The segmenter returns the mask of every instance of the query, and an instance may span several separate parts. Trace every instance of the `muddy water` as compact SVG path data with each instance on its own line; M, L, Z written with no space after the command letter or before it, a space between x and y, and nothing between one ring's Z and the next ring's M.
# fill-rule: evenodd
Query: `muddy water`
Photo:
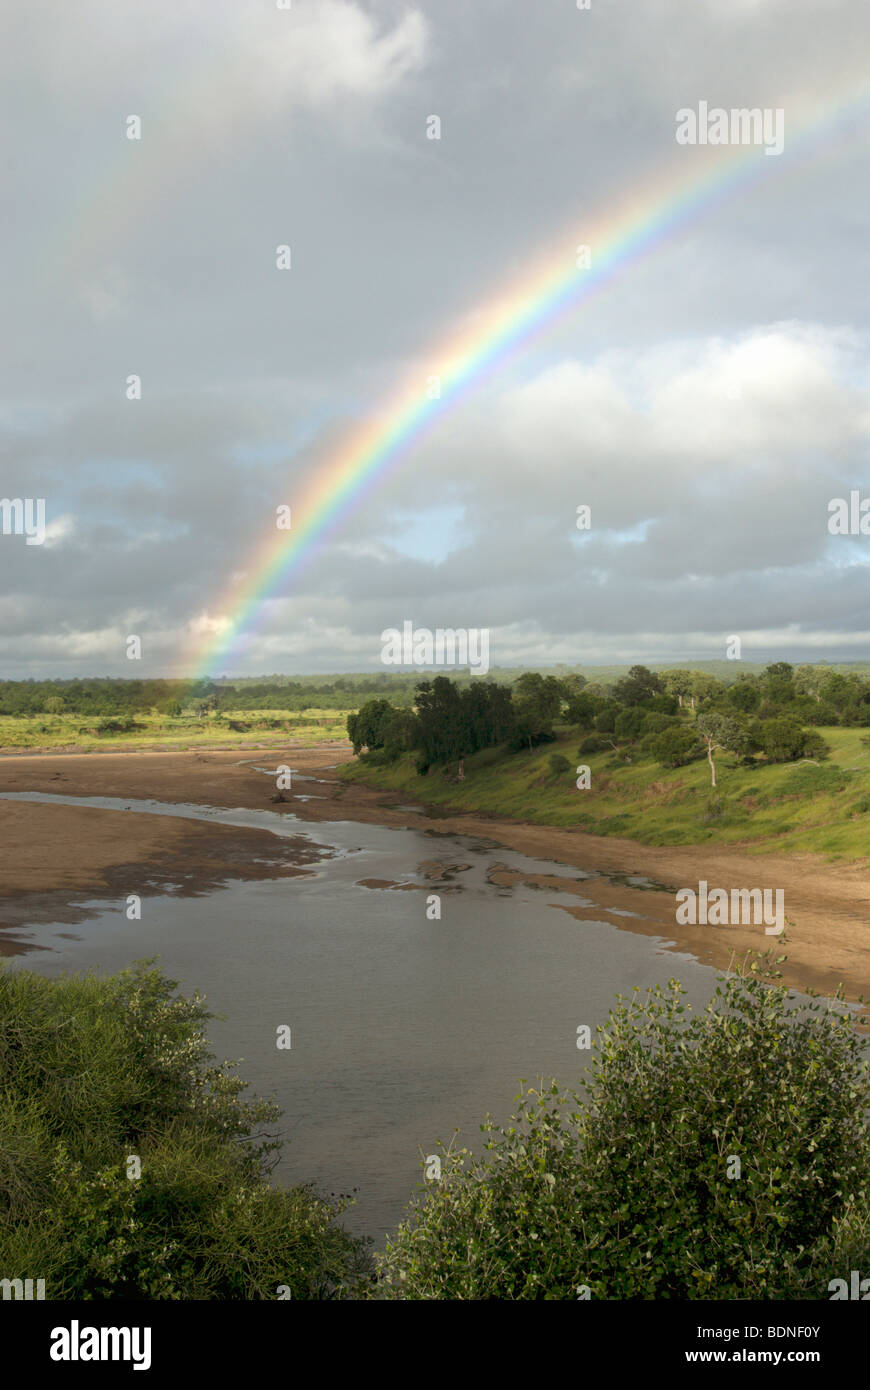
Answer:
M474 1147L484 1113L506 1118L521 1078L556 1077L568 1084L577 1078L586 1055L576 1050L577 1025L602 1023L616 995L679 975L696 1005L705 1002L713 988L713 972L651 938L603 922L577 921L557 905L595 903L595 879L565 866L523 856L496 844L418 828L399 830L351 822L307 823L291 815L101 798L52 797L27 793L7 797L204 819L307 837L330 852L305 877L229 884L201 899L167 895L143 898L141 921L127 921L123 904L93 901L87 922L45 924L17 934L49 948L14 959L11 965L53 976L65 970L114 971L143 956L158 956L163 970L188 990L198 987L224 1019L211 1025L214 1048L221 1057L244 1058L242 1073L261 1094L273 1094L283 1110L287 1144L277 1175L283 1181L311 1180L327 1191L359 1190L346 1224L378 1242L395 1225L420 1177L420 1158L459 1129L461 1142ZM517 882L511 888L489 881L494 869L572 880L573 894ZM425 905L429 894L440 895L441 920L428 920ZM275 1047L280 1025L291 1027L291 1049Z

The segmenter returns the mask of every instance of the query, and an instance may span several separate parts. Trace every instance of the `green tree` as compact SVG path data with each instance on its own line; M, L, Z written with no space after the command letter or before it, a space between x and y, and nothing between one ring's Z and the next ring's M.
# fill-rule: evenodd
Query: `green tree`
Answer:
M711 772L711 786L716 787L716 770L713 754L716 749L720 749L737 754L743 754L749 751L751 744L750 737L745 727L736 720L712 711L698 715L695 725L698 735L703 739Z
M665 686L661 677L642 665L635 665L630 668L627 676L617 680L613 688L613 695L621 703L627 705L637 705L655 695L664 693Z
M526 744L530 748L539 743L554 738L553 725L560 713L563 695L562 683L553 676L542 677L539 673L529 672L520 676L514 685L513 705L515 724L515 741L520 747Z
M727 696L728 703L736 710L744 714L752 713L757 709L760 702L761 696L757 681L753 678L745 677L740 678L732 685L728 687Z
M691 691L692 673L685 669L675 668L662 673L664 688L666 692L676 697L680 708L682 708L684 698L688 696Z
M701 671L691 671L690 700L692 708L696 708L696 702L700 704L711 703L722 695L726 688L723 683L708 673Z
M365 702L357 713L348 716L346 722L348 737L353 745L354 753L358 755L363 747L373 750L382 748L384 744L385 731L395 712L389 701L385 699L375 699Z

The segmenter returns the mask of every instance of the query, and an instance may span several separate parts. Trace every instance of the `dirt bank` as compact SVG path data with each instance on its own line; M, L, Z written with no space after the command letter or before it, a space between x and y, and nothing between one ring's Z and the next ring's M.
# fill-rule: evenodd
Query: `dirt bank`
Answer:
M294 812L307 821L344 820L428 829L433 838L433 860L439 834L471 835L531 856L563 863L596 876L582 884L550 874L523 876L576 918L608 920L624 928L664 937L708 964L727 965L733 952L773 945L788 952L787 977L790 983L830 990L842 981L850 998L870 995L870 876L867 863L832 864L815 855L750 856L738 846L659 847L486 816L430 816L405 809L403 796L340 782L329 766L347 760L351 750L344 744L307 750L283 747L260 750L33 755L0 759L0 790L137 798ZM113 891L136 892L134 865L144 878L163 877L166 882L187 881L182 891L205 891L222 877L265 877L304 869L304 841L294 846L267 833L117 812L0 802L3 833L0 837L0 922L6 923L39 893L68 894L110 886ZM713 888L784 888L787 940L766 935L762 926L677 926L673 893L679 887L695 887L702 878ZM283 803L272 803L277 783L254 767L275 768L284 761L297 773ZM656 889L625 880L651 879Z

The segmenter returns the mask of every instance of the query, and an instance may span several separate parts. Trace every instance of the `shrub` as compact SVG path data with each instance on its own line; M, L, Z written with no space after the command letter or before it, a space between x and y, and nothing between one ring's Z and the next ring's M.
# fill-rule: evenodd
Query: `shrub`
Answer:
M703 751L700 745L696 734L692 729L680 726L665 730L650 743L650 750L654 758L661 764L668 767L678 767L686 764L703 755Z
M828 756L829 749L823 738L815 729L805 730L797 720L784 716L763 720L757 724L754 731L765 757L771 762L783 762L794 761L802 757L818 758Z
M553 752L549 755L548 762L549 769L552 776L563 776L571 772L571 765L568 759L562 754Z
M605 750L611 748L611 744L608 740L597 735L590 735L580 744L578 752L579 757L600 752Z
M364 1244L334 1224L347 1201L328 1202L309 1187L276 1188L267 1181L281 1144L262 1135L262 1125L274 1123L280 1113L270 1101L240 1099L244 1084L226 1063L216 1067L203 1031L208 1015L199 996L174 999L175 984L144 963L116 976L46 980L25 971L0 970L0 1211L0 1267L10 1278L36 1270L52 1299L274 1299L278 1284L287 1284L294 1298L328 1298L364 1267ZM132 1153L141 1161L141 1177L128 1177L127 1160Z
M677 719L670 715L654 712L647 712L644 717L642 728L642 732L645 736L658 734L671 727L682 727Z
M440 1183L428 1183L380 1257L377 1296L396 1299L575 1299L581 1286L603 1299L828 1299L830 1278L870 1263L867 1194L870 1166L867 1114L870 1086L861 1037L839 998L797 1006L767 953L719 980L714 997L702 1013L694 1016L677 981L621 1000L596 1040L595 1057L581 1092L560 1089L555 1082L526 1090L505 1127L486 1120L484 1155L444 1149Z
M621 741L637 738L644 727L646 716L644 711L639 705L623 710L616 718L613 728L615 738Z

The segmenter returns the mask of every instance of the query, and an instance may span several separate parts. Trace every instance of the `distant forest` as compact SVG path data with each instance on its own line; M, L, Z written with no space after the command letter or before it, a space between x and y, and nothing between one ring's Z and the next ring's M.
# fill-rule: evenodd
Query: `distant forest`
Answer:
M344 710L358 708L373 698L388 696L394 707L409 709L414 707L423 672L411 669L406 672L353 673L292 676L275 674L253 677L206 679L152 679L94 678L0 681L0 716L19 716L68 713L89 716L131 715L151 711L172 716L184 713L251 710L299 712L309 709ZM492 668L485 678L462 670L450 670L451 681L458 687L510 685L531 672L566 680L579 677L595 691L608 694L628 674L629 666L559 666L547 668ZM866 706L856 719L855 705L864 705L870 688L870 663L856 662L797 667L799 689L811 671L820 678L840 676L828 688L839 698L826 702L829 722L863 723ZM766 668L757 662L716 660L693 664L692 671L714 677L724 685L763 677ZM681 669L670 663L658 666L663 676ZM844 705L853 706L844 721ZM822 722L818 710L812 722Z

